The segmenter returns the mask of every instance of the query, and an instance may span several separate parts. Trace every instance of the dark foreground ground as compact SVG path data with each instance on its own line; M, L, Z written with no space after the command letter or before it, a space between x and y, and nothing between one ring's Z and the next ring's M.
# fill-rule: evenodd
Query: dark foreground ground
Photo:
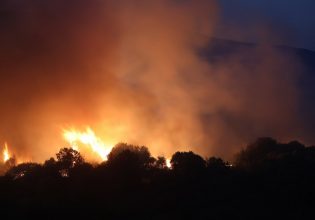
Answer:
M204 159L191 152L176 152L172 158L172 169L166 168L164 158L152 158L146 148L122 144L115 147L106 163L93 166L84 162L79 153L69 149L62 149L57 155L57 160L51 159L42 164L22 164L11 168L0 180L0 195L1 219L230 219L315 219L315 147L306 147L297 142L281 144L270 138L262 138L251 144L243 151L238 154L232 166L218 158L213 158Z

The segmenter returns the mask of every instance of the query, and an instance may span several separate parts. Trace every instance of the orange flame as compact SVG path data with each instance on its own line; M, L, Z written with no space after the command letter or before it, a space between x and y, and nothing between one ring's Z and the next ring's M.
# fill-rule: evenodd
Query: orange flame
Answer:
M97 154L103 161L107 160L107 157L111 150L113 146L106 145L99 137L97 137L92 129L88 127L85 132L81 132L74 129L70 130L64 130L63 132L63 136L66 141L70 144L72 148L79 151L79 143L83 144L91 148L91 150Z
M10 158L10 153L9 152L7 143L6 142L4 147L3 154L3 159L4 163L8 161Z
M166 166L169 168L171 168L171 159L166 159Z

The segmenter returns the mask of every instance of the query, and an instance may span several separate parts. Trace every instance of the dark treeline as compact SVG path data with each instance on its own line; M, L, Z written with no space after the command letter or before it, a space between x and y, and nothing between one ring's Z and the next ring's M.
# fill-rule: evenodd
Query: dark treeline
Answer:
M9 160L6 165L9 169L0 179L1 219L83 219L213 219L315 219L315 146L307 147L300 143L295 141L285 144L279 143L271 138L261 138L250 144L235 156L235 161L229 163L217 157L204 158L192 152L176 152L172 157L170 170L166 165L166 161L164 157L153 158L147 148L120 143L114 147L108 157L108 161L95 165L85 162L79 152L69 148L63 148L56 154L56 158L51 158L43 164L29 163L14 165L14 161Z

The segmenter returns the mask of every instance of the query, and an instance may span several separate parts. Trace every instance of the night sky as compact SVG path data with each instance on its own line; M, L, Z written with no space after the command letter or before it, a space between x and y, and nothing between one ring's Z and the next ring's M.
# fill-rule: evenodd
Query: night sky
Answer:
M242 34L245 29L248 33L256 26L258 22L269 27L269 28L277 31L282 37L280 43L291 46L305 48L315 50L315 18L314 13L315 5L315 1L311 0L239 0L235 1L227 0L220 0L220 4L223 16L223 23L228 27L222 32L222 36L229 38L236 36L240 40L248 40L250 34L240 36L235 29L242 29ZM234 32L230 30L234 28Z

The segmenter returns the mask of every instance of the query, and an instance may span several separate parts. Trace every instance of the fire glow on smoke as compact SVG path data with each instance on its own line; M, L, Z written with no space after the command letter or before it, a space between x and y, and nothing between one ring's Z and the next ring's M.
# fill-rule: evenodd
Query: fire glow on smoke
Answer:
M71 148L81 153L84 157L88 155L88 158L94 158L91 160L102 162L107 160L108 155L111 151L114 146L114 144L105 143L101 138L97 136L93 130L88 126L84 131L73 128L69 129L63 129L62 132L63 139L69 144ZM5 141L2 153L2 162L7 163L11 159L13 159L16 165L23 163L27 161L29 162L32 160L27 160L24 158L16 157L14 151L13 153ZM166 166L170 168L171 166L170 158L166 158Z

